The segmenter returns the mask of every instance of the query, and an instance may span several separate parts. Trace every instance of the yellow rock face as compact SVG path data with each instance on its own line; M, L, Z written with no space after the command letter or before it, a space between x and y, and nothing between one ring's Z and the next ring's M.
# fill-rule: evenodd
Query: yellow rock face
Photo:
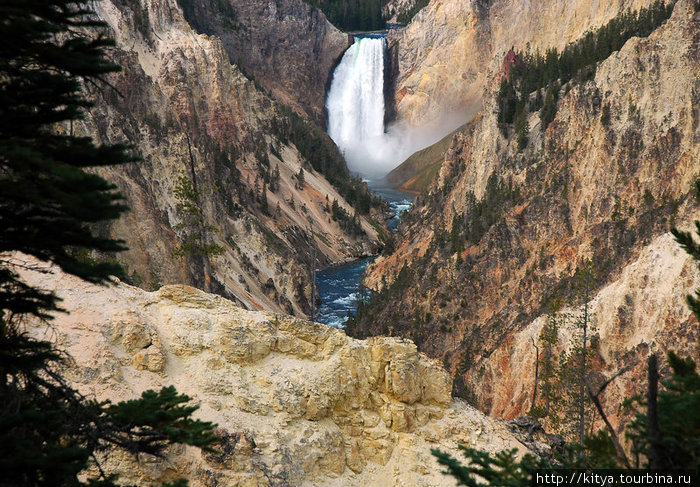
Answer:
M531 406L537 350L533 347L546 320L544 304L552 297L568 298L560 286L588 258L604 275L588 303L598 345L596 363L607 378L626 366L632 369L608 388L602 402L614 425L625 422L617 409L622 400L643 389L646 358L651 350L661 355L671 349L698 359L698 326L683 300L700 282L695 264L667 232L672 224L688 231L700 216L692 191L700 169L700 92L698 88L700 15L690 0L679 0L670 19L645 38L635 37L597 66L593 79L573 83L563 91L555 119L544 132L538 114L530 114L529 144L522 150L500 133L496 117L497 103L494 90L487 87L483 111L455 137L433 186L418 201L393 254L377 259L369 268L365 283L376 289L407 264L419 281L387 310L373 310L374 333L381 332L382 316L395 315L394 333L416 336L422 350L451 363L453 371L461 376L476 405L493 416L509 418L525 414ZM540 47L567 39L594 22L603 23L623 6L640 7L640 3L590 2L567 2L568 10L559 1L492 3L493 31L508 29L507 19L522 27L522 37L550 18L550 27L542 32ZM506 210L482 238L468 242L460 257L470 264L458 266L456 253L447 258L430 248L437 227L449 230L455 218L469 214L470 194L482 201L492 174L521 187L522 201ZM430 310L435 321L417 325L404 318ZM428 14L440 4L457 8L456 2L432 2L417 24L428 23ZM435 267L435 279L428 280L417 263L422 260ZM518 15L531 19L532 27L510 15L515 4L526 5ZM571 330L560 333L560 352L570 347ZM459 363L466 354L471 363L467 372L460 371ZM434 306L443 296L449 297L444 307ZM442 330L434 324L443 321L453 326ZM436 55L438 33L429 56ZM609 122L603 122L604 107L608 107ZM558 10L562 16L557 24L552 19Z
M488 72L498 69L508 49L524 50L529 43L533 51L539 48L542 52L550 47L561 48L580 37L588 30L604 24L626 9L635 10L650 5L654 0L551 0L527 1L498 0L491 2L468 2L461 0L434 0L413 19L406 29L390 32L389 45L397 51L398 67L395 100L398 118L416 126L437 122L448 111L470 111L481 99Z
M415 345L407 340L379 336L363 342L347 337L342 331L287 316L245 311L226 300L186 286L167 286L152 294L130 286L96 287L74 278L58 274L26 274L27 281L58 291L69 314L58 314L53 323L58 343L63 343L75 361L64 373L83 393L114 401L132 398L149 389L172 384L200 405L198 417L216 422L223 441L218 450L226 454L201 454L198 450L173 446L165 459L108 453L106 464L128 482L155 482L178 476L189 478L191 486L273 486L284 480L291 485L416 485L452 485L451 479L443 476L428 449L436 447L455 453L457 444L466 444L492 450L519 447L504 425L450 398L451 381L447 372L436 362L417 352ZM41 335L44 325L38 325L31 331Z

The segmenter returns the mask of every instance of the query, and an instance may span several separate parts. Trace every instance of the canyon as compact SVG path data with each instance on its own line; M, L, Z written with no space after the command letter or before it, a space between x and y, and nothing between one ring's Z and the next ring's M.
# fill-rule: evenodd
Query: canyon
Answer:
M302 0L103 0L94 4L106 34L116 40L109 57L124 69L108 76L109 88L85 86L93 103L82 119L56 129L63 134L90 136L102 144L125 143L139 160L124 166L95 170L119 189L131 210L115 223L94 225L95 234L123 240L130 249L89 259L118 262L124 266L123 282L98 287L19 254L10 257L46 272L22 271L22 280L59 296L64 312L45 322L29 321L26 330L70 355L59 372L86 397L117 401L172 384L199 406L196 417L218 423L216 452L171 445L164 458L110 451L101 460L125 482L144 484L186 477L192 486L451 486L430 450L436 448L460 457L458 444L493 452L511 449L550 454L553 445L564 441L542 432L525 434L514 419L532 412L542 334L553 318L564 322L553 344L555 357L575 349L576 322L583 309L589 322L594 371L589 380L596 386L623 370L600 399L614 429L620 434L632 413L619 409L623 400L643 390L647 357L673 350L700 360L698 324L685 304L685 295L700 286L700 272L672 237L670 227L690 230L700 211L693 187L700 175L700 8L691 0L677 0L670 18L645 37L632 37L587 76L577 76L561 86L554 103L556 115L544 126L538 111L526 112L523 133L499 119L501 85L518 61L515 51L561 49L625 11L651 6L652 0L431 0L406 26L360 40L335 28L317 8ZM374 257L362 281L367 290L344 330L305 320L316 315L316 270ZM409 158L387 178L402 189L418 194L394 234L387 224L392 211L363 180L385 175L369 159L398 126L413 144L420 134L440 141ZM333 72L353 82L352 99L361 98L366 111L354 113L355 105L336 107ZM423 3L421 0L382 1L387 19ZM371 87L357 66L373 73Z
M424 353L442 360L455 376L455 392L492 416L510 418L529 412L534 384L536 343L552 301L558 298L569 304L569 315L578 315L582 299L576 297L575 282L585 261L592 261L595 277L588 303L596 333L598 382L626 367L632 370L615 381L603 402L616 425L622 424L616 409L622 399L639 390L644 379L644 361L650 352L676 350L697 359L698 327L684 303L684 296L699 284L697 269L668 233L671 224L687 230L700 215L692 188L700 172L700 146L698 14L691 1L678 1L670 19L647 38L634 38L598 66L593 79L565 86L555 119L544 131L536 114L530 115L527 147L518 149L515 137L505 138L497 121L497 77L504 57L493 59L481 97L484 109L464 128L455 134L437 176L403 220L395 251L374 261L364 282L378 293L350 332L358 336L389 334L412 338ZM457 2L433 2L413 23L438 23ZM573 324L560 331L557 353L570 349ZM433 108L416 104L415 119L426 117ZM484 233L468 233L477 223ZM451 91L434 85L444 97ZM568 26L565 21L556 23L558 29ZM489 6L493 14L499 2ZM412 23L402 35L410 35Z
M505 0L477 0L466 2L451 0L433 0L415 16L405 29L389 32L388 42L395 88L393 103L397 118L412 125L423 125L439 124L441 118L454 112L464 112L466 121L480 107L484 88L493 79L488 76L489 70L498 69L507 51L514 46L522 50L529 46L533 52L538 49L543 53L550 47L561 49L582 36L588 31L602 25L626 10L634 11L652 4L654 0L616 0L605 2L585 0L545 0L538 2L524 2Z
M264 309L302 315L311 313L311 267L329 265L372 254L378 247L386 210L358 179L352 179L331 139L305 113L320 117L320 104L333 61L347 43L347 38L301 1L288 1L289 8L276 11L284 19L267 23L268 10L245 12L242 6L234 6L241 27L235 32L243 47L229 36L222 39L193 31L176 0L144 2L115 0L97 3L97 13L108 25L107 31L117 42L111 56L124 70L108 79L115 89L89 93L96 101L83 122L65 128L105 143L123 143L132 147L142 160L128 166L104 170L101 174L120 189L132 210L111 227L98 229L102 234L124 239L130 250L114 257L126 266L132 282L153 290L167 283L187 283L218 292L251 309ZM297 31L299 22L310 20L304 35L308 43L296 46L301 55L286 74L273 77L279 85L260 87L243 74L242 68L262 74L276 58L267 56L242 60L240 66L229 62L236 52L265 53L257 39L268 35L263 30L287 25L289 21L288 32ZM290 73L302 73L316 80L316 90L300 90L318 101L312 105L299 98L290 109L280 101L289 98L281 92L296 84L310 85L311 81L292 77ZM330 206L335 200L350 218L356 218L358 231L348 232L347 223L331 217ZM183 208L195 204L197 218L188 217ZM320 171L325 169L336 180L332 185ZM289 62L294 59L283 50L278 54ZM268 89L280 94L278 99L266 94ZM354 207L342 196L352 194ZM260 26L256 35L248 28L253 25ZM306 144L302 152L293 141Z

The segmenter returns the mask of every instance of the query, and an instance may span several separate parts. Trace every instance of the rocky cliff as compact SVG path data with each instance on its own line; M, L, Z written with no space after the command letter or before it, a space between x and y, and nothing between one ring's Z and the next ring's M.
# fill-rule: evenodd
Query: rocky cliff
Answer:
M116 90L105 89L93 94L96 102L83 123L69 129L94 136L98 141L132 145L143 160L133 165L105 170L105 176L122 190L131 211L113 226L99 230L124 239L131 250L117 257L127 265L132 282L154 289L165 283L189 283L224 294L251 309L267 309L302 315L310 311L310 272L312 247L318 248L318 266L340 262L372 252L377 244L377 223L369 221L371 202L366 187L351 178L336 148L318 126L279 106L230 62L230 57L219 38L198 34L188 25L176 0L107 0L97 3L98 15L108 23L108 32L118 43L112 55L124 71L109 80ZM348 222L332 218L330 206L335 199L351 218L357 211L343 199L338 187L366 202L351 233ZM267 29L284 28L285 19L261 17L258 22ZM337 183L334 188L312 165L330 167ZM324 20L307 8L309 25ZM293 144L303 142L302 150ZM381 226L381 215L374 214Z
M444 476L429 451L432 447L455 453L457 443L498 451L505 448L524 449L505 425L450 397L450 377L436 362L418 353L414 344L407 340L383 337L362 341L349 338L340 330L282 315L245 311L224 299L183 285L167 286L154 293L122 284L110 287L93 286L70 276L26 272L26 282L54 291L63 299L62 305L70 314L58 314L48 329L45 323L30 326L30 333L52 340L72 357L62 374L83 394L102 400L118 401L138 396L145 390L172 384L195 400L200 418L216 422L221 440L216 453L203 453L193 448L171 447L164 458L106 452L105 466L119 474L122 481L141 484L185 477L193 487L236 486L432 486L453 485L453 479Z
M323 121L325 97L333 70L347 47L351 44L351 38L331 25L320 11L311 7L302 0L281 0L274 2L255 2L247 0L231 0L199 2L188 0L179 0L186 18L198 32L219 36L231 61L248 73L278 100L319 121Z
M613 0L604 2L585 0L544 0L535 2L504 0L432 0L412 21L405 29L389 32L388 46L394 54L395 95L394 100L397 118L417 126L437 122L445 112L465 111L465 121L481 100L483 87L487 81L486 75L493 63L500 63L507 51L514 45L523 51L528 43L533 51L538 48L543 52L550 47L561 48L582 36L587 30L600 26L627 9L635 10L653 3L653 0Z
M414 339L422 351L445 362L457 377L455 390L493 416L511 417L527 412L531 404L536 352L531 339L537 340L550 302L557 297L577 303L574 283L585 260L592 260L596 277L589 296L600 381L628 365L635 370L619 378L604 399L609 415L616 415L621 397L629 396L643 377L643 361L650 351L680 350L697 358L698 327L684 305L684 295L700 282L692 264L667 232L672 223L686 229L700 214L692 193L692 184L700 174L700 14L688 0L678 2L671 19L646 38L634 38L598 66L594 79L564 86L556 117L543 133L536 114L530 115L528 144L520 151L514 137L505 138L497 124L495 88L485 90L485 109L455 138L434 185L420 197L404 221L396 251L371 265L366 283L384 292L375 295L353 332L359 335L390 333ZM562 329L558 351L567 349L573 329ZM431 2L431 9L447 8L447 2Z
M390 23L405 22L411 19L414 12L427 5L428 1L424 0L385 0L385 3L382 7L382 14L385 20Z

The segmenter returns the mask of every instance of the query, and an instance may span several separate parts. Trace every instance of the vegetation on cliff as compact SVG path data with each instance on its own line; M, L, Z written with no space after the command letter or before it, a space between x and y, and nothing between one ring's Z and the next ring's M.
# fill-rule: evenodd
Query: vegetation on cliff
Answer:
M659 375L656 354L650 355L648 362L647 392L645 396L635 395L626 401L625 406L638 408L635 418L625 426L624 430L631 446L632 461L621 447L615 431L610 428L586 436L576 445L570 446L563 454L551 459L538 458L528 455L518 460L515 451L504 451L493 455L477 449L462 447L462 451L467 461L466 466L450 455L436 449L432 451L439 463L447 468L446 472L457 479L460 485L474 486L499 485L524 486L532 485L533 477L537 471L569 468L599 469L604 468L617 468L684 469L697 472L700 465L700 417L697 413L700 408L700 376L697 371L695 362L689 358L684 359L669 351L667 359L671 374L670 378L662 382L663 390L658 390ZM675 228L671 229L677 241L695 261L700 271L700 244L690 232L683 232ZM687 303L696 320L700 321L700 288L687 297ZM603 388L594 395L590 384L586 383L588 395L595 402ZM544 331L558 327L558 322L555 318ZM700 203L700 180L696 184L696 197ZM700 238L700 221L695 221L696 236ZM479 477L488 483L482 484Z
M398 23L407 25L415 15L429 4L429 0L414 0L403 5L398 9L390 5L390 0L304 0L309 4L321 10L332 24L344 31L371 31L385 29L386 21L395 16Z
M474 448L460 447L467 463L462 463L456 458L437 449L432 450L439 463L448 469L444 472L458 480L459 485L476 487L497 486L531 486L536 474L564 469L606 469L610 468L684 469L689 476L700 464L698 453L700 426L697 411L700 406L700 377L692 360L680 358L671 351L668 356L668 364L672 372L671 377L662 383L665 389L656 395L658 375L654 376L656 369L656 355L650 359L650 370L649 389L644 400L639 395L629 401L641 408L626 430L634 458L631 462L622 449L616 450L611 437L607 431L602 430L586 437L582 445L570 445L551 459L535 457L529 454L519 459L513 449L492 454Z
M402 24L408 24L418 12L424 8L429 4L430 0L416 0L410 8L400 11L397 16L397 21Z
M692 256L698 264L699 269L700 267L700 242L696 241L690 232L681 231L675 227L671 230L676 239L686 252ZM687 302L689 307L700 322L700 289L697 289L694 293L687 296ZM699 203L700 201L700 180L696 182L696 195ZM694 221L697 236L700 237L700 221ZM700 6L696 5L696 10L700 12Z
M675 5L673 15L647 38L632 37L619 52L596 65L596 77L587 80L574 77L551 96L559 112L547 131L540 132L530 113L526 148L500 134L497 114L486 109L462 132L456 135L435 181L402 219L394 248L370 265L365 283L373 290L365 294L347 331L356 336L391 334L413 339L422 351L442 361L455 377L453 392L493 415L512 417L544 405L543 363L535 358L537 345L542 359L545 344L537 341L552 299L562 299L564 309L579 310L575 284L585 262L592 259L597 275L590 288L597 330L588 335L586 363L597 381L604 381L622 367L632 368L601 400L607 412L617 408L623 388L630 388L642 373L641 358L651 345L688 354L698 328L688 324L688 313L670 291L668 275L691 281L682 264L670 264L674 250L668 228L675 220L691 214L689 182L697 177L697 160L696 115L683 108L698 105L698 96L693 84L697 71L697 15L692 14L692 2L684 1ZM571 319L559 334L549 375L563 373L557 356L574 350L575 320ZM644 320L648 300L655 300L656 325L648 327ZM541 368L537 400L532 399L536 363ZM497 108L496 92L490 91L484 106ZM616 426L630 419L624 411L611 420ZM580 381L571 381L572 397L580 396ZM564 421L564 408L559 409L559 421ZM574 354L571 366L582 361ZM656 282L647 281L657 272Z
M385 26L385 22L382 16L382 7L385 0L304 0L309 4L322 10L330 22L339 28L345 31L367 31L383 29Z
M498 107L498 121L502 126L502 130L507 134L506 125L516 123L516 131L521 141L523 130L518 130L518 123L522 124L527 112L540 111L543 132L554 118L560 87L574 79L585 81L593 78L598 64L620 49L630 37L647 37L657 28L670 17L676 2L671 0L667 5L664 1L657 0L654 4L637 12L626 12L615 18L594 32L589 32L579 40L569 45L561 52L551 47L543 54L538 51L533 53L528 49L524 52L518 52L509 58L505 75L502 79L497 99Z
M99 223L117 218L126 209L115 187L88 169L136 161L121 145L97 145L91 138L73 136L72 124L82 119L82 111L91 105L84 95L85 86L104 86L102 76L120 69L106 58L106 50L114 43L99 31L106 25L95 17L89 2L80 0L55 0L35 2L4 2L0 7L0 222L0 380L0 486L114 486L116 479L99 469L98 455L113 447L136 453L159 454L169 443L178 442L204 447L213 441L212 424L190 419L196 407L185 406L189 399L171 388L145 392L140 399L116 404L88 399L66 384L59 371L67 359L51 342L30 337L25 330L27 319L51 320L51 314L60 310L60 299L52 292L24 283L21 272L32 268L17 251L51 263L66 272L95 283L105 284L122 270L113 261L98 261L82 258L89 250L110 253L123 250L123 242L98 236L94 230ZM89 467L95 468L97 477L87 479L80 473ZM186 485L182 480L167 485Z
M102 233L128 242L129 250L115 256L128 270L129 282L153 291L164 284L183 283L223 295L250 309L264 309L299 315L307 315L311 276L306 237L310 225L315 231L311 244L317 249L319 266L326 266L370 252L382 244L365 209L373 204L369 189L342 167L332 167L342 157L317 123L322 118L325 81L349 40L314 9L299 0L260 2L233 0L194 2L167 0L144 3L138 0L106 0L98 6L98 14L117 43L111 54L124 68L121 74L109 75L109 80L124 96L112 92L96 93L97 101L75 130L105 142L130 141L145 158L142 164L99 170L99 174L116 183L134 210L117 221L99 226ZM349 234L324 211L327 200L336 200L351 215L357 213L364 234ZM305 152L301 153L286 133L284 143L273 129L275 118L292 125L282 105L292 106L297 124L293 138ZM301 165L306 175L305 185L295 183ZM315 167L332 175L332 184ZM141 31L150 32L150 43ZM139 14L138 6L149 16Z
M281 116L274 119L270 125L270 132L276 135L282 143L293 143L312 168L321 173L358 212L364 215L368 214L371 208L379 208L386 207L386 203L379 197L372 194L367 185L358 177L351 174L344 160L337 147L326 133L317 125L311 121L300 116L287 107L282 107Z

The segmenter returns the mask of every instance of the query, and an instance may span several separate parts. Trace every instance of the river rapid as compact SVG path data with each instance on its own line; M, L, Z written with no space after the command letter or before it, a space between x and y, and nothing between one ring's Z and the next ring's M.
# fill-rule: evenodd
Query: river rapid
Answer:
M317 273L316 285L322 302L316 321L338 328L343 328L349 313L355 313L360 292L362 278L367 267L375 258L371 257L344 265L323 270ZM383 180L367 181L373 192L387 201L395 215L388 223L390 229L395 232L401 214L411 208L415 196L395 190Z

